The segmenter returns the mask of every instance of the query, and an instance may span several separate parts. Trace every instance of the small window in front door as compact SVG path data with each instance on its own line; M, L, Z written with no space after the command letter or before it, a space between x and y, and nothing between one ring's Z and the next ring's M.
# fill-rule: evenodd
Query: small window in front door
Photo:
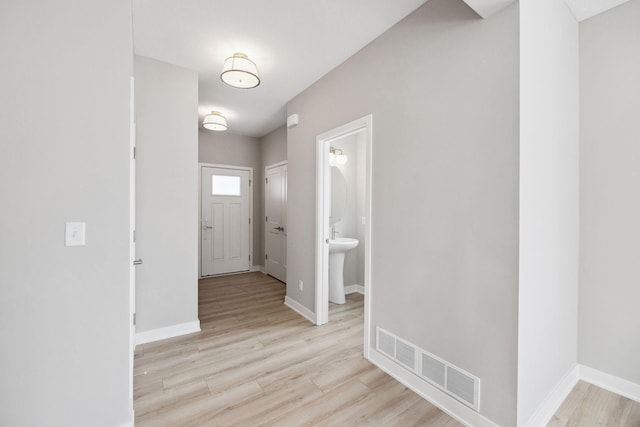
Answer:
M211 195L226 196L241 196L241 180L239 176L215 175L211 175L212 184L211 187Z

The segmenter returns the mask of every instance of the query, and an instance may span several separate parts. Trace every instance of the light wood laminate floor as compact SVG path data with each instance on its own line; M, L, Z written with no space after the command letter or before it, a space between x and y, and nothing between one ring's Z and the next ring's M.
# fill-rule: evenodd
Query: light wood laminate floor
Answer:
M199 287L199 315L203 332L136 347L134 375L134 404L137 426L336 426L460 426L457 422L362 358L363 325L363 297L357 294L348 295L346 305L330 305L330 324L316 327L283 305L285 286L260 272L201 280ZM580 381L547 426L551 427L596 426L640 427L640 404Z
M596 426L619 427L640 427L640 403L628 399L590 384L580 381L574 388L547 427L584 427Z
M285 285L259 272L200 280L199 289L199 314L202 332L182 337L136 347L134 375L134 405L137 427L158 426L397 426L461 426L457 422L362 358L363 328L363 296L356 294L349 295L345 305L330 305L330 323L317 328L284 305Z

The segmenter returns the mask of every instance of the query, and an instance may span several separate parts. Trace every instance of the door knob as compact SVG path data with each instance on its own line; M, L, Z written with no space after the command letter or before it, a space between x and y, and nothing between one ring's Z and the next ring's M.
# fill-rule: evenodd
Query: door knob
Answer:
M280 231L284 231L284 227L274 227L274 229Z
M205 230L214 228L211 226L203 225L203 229Z
M133 261L133 265L139 265L143 264L143 260L141 259L137 259Z

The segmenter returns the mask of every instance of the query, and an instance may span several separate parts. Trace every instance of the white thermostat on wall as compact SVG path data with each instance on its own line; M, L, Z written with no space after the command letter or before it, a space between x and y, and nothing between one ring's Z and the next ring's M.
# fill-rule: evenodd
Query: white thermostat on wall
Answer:
M85 233L86 229L86 223L82 222L66 222L65 233L65 246L84 246L86 243L86 237Z

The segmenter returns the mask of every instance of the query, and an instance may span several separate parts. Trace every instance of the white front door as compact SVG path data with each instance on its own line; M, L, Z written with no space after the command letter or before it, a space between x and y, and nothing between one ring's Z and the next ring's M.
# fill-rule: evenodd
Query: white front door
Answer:
M287 196L287 165L285 164L266 168L265 173L266 178L265 183L266 244L265 265L266 273L281 281L286 282L286 240L287 218L286 214Z
M201 166L201 276L205 276L243 271L248 271L250 267L250 255L249 251L250 243L250 170Z

